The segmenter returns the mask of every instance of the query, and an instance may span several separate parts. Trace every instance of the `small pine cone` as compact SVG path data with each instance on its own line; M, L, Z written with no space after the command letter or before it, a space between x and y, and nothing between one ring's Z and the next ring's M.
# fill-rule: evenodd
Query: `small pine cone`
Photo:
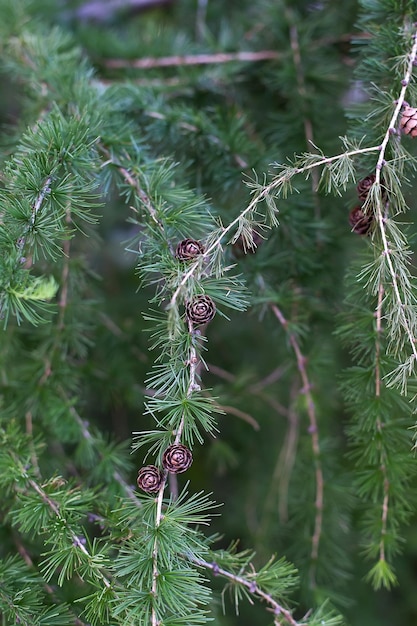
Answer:
M188 238L178 243L175 254L176 258L182 261L186 261L191 260L200 255L204 253L204 246L199 241Z
M417 137L417 109L412 107L407 106L403 109L402 116L400 122L400 128L405 134L409 134L412 138Z
M252 231L252 237L253 245L247 245L245 239L240 235L238 238L233 244L233 249L236 256L240 257L249 253L254 255L257 251L258 247L262 244L264 240L258 232Z
M163 454L162 463L164 467L168 472L176 474L184 472L191 466L193 459L191 451L185 446L181 444L173 444L168 447Z
M374 221L374 217L372 213L367 213L365 214L361 207L358 206L351 210L349 217L349 222L354 232L360 235L365 235L369 233L373 225Z
M139 488L145 492L150 494L158 492L161 486L163 481L163 477L160 471L156 466L152 465L148 465L141 468L138 473L137 483Z
M370 174L363 179L359 181L357 187L357 191L359 199L363 204L366 200L368 196L370 189L375 181L375 174Z
M206 295L196 295L191 301L186 304L186 314L188 319L194 324L199 325L209 322L214 318L216 311L215 305L212 299Z

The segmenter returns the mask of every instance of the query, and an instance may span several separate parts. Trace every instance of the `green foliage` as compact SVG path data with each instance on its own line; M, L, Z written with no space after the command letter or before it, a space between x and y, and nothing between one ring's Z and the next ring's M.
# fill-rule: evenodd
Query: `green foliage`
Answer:
M0 485L1 489L0 616L3 624L163 626L258 624L289 626L415 623L410 600L399 610L387 600L384 614L360 600L365 578L369 596L397 585L400 594L414 555L403 539L416 511L414 442L417 315L412 215L416 208L412 190L417 162L412 138L399 131L402 105L417 105L416 73L417 43L415 3L389 0L314 3L277 1L183 2L131 14L104 3L0 0L0 44L4 97L1 102L0 247L0 314L3 328L0 355ZM158 479L155 489L141 494L132 485L142 460ZM167 472L180 444L195 457L185 476ZM360 205L369 226L360 238L348 210ZM197 242L198 254L182 258L177 244L189 239ZM371 174L366 198L357 199L356 184ZM192 318L201 303L210 304L210 318ZM100 12L89 21L88 10Z

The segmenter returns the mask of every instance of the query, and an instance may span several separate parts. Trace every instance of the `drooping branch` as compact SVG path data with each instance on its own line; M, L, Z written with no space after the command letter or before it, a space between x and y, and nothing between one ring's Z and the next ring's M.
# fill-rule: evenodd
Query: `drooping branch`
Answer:
M256 582L256 571L252 575L252 580L241 575L235 574L221 567L215 562L208 562L199 558L192 558L192 562L211 571L214 576L222 576L233 583L244 587L253 595L266 602L266 603L272 611L274 615L274 626L307 626L306 622L299 622L294 619L290 611L286 609L271 596L260 588Z
M375 209L376 213L376 218L381 235L383 246L383 254L386 260L388 266L396 301L399 308L400 316L400 321L407 335L412 352L415 361L417 361L417 351L416 340L405 313L406 304L400 292L398 274L394 267L393 262L391 257L393 252L387 237L386 228L385 212L382 205L382 201L380 196L378 196ZM391 138L396 132L396 127L401 110L405 102L405 96L411 78L417 55L417 31L415 31L412 38L413 44L409 55L404 77L401 82L402 87L393 113L381 144L378 159L375 170L375 185L381 185L381 172L384 166L386 149Z
M271 303L271 308L274 314L286 332L296 357L298 369L302 380L303 386L301 393L303 393L306 399L307 412L310 424L309 431L311 437L313 454L315 466L316 495L315 498L315 517L314 532L312 538L311 558L312 562L311 571L310 570L312 586L316 585L315 576L315 570L318 557L320 542L322 531L324 496L324 481L321 460L318 424L315 405L311 392L311 385L306 368L306 358L302 353L295 335L290 330L287 320L277 305Z
M186 396L189 399L196 390L200 390L200 386L196 383L199 361L196 348L192 339L190 347L187 364L189 369L189 378ZM163 468L161 484L157 496L157 504L155 518L155 526L156 530L160 526L162 518L162 512L163 496L168 477L168 471ZM157 581L159 573L158 564L158 536L155 534L152 556L152 595L155 597L157 593ZM176 430L174 444L177 445L180 443L185 423L185 417L183 415ZM152 626L158 626L158 621L154 606L152 606L151 618L152 622ZM188 320L188 330L192 338L195 331L191 320Z
M380 469L383 480L383 500L381 510L381 534L379 550L379 559L381 563L386 561L385 545L387 530L387 525L389 505L389 497L390 483L388 475L388 469L387 465L388 461L387 455L382 445L379 443L380 451ZM382 323L382 308L384 289L381 284L379 288L377 308L376 309L376 328L375 361L375 395L378 400L381 394L381 345ZM378 416L376 424L379 435L382 435L383 424L380 416Z
M261 524L265 527L268 520L268 513L271 511L276 491L279 491L279 496L278 511L280 522L284 525L288 520L288 501L289 487L292 473L296 458L296 452L299 435L300 417L295 407L295 400L300 393L298 377L295 377L291 386L290 399L287 418L288 422L287 430L271 478L271 486L265 499L264 510L264 522Z
M364 148L360 148L352 150L330 157L324 157L302 167L292 167L290 174L286 171L273 179L270 183L259 190L245 209L233 220L225 227L222 228L220 234L210 245L205 252L207 259L220 245L225 236L236 228L241 220L256 209L257 205L269 197L271 197L275 194L279 194L286 182L292 177L297 174L302 174L309 175L310 171L316 168L325 166L345 158L349 158L368 153L380 151L380 145ZM200 266L200 262L196 260L183 275L176 289L173 293L168 307L173 307L182 291L184 287Z

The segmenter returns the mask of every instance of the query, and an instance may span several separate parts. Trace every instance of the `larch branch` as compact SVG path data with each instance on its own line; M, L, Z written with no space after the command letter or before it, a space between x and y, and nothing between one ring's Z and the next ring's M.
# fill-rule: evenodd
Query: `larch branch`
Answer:
M165 67L202 65L237 62L257 62L267 60L274 60L279 59L282 55L278 52L274 50L264 50L262 51L245 51L233 53L198 54L194 55L178 55L162 57L145 57L138 59L114 59L102 60L101 63L105 66L112 69L127 68L148 69Z
M413 42L412 48L408 57L408 61L404 77L401 82L402 86L391 119L380 147L379 155L375 171L375 185L381 185L381 173L385 160L385 154L390 139L396 132L395 128L401 110L405 102L405 96L412 74L417 55L417 31L415 31L412 38ZM401 312L401 322L409 341L414 358L417 362L417 351L416 340L411 329L406 316L404 312L405 304L401 295L398 282L398 275L394 268L391 256L390 246L387 238L383 208L381 202L381 197L376 204L376 217L381 235L383 246L383 253L387 261L388 266L396 300Z
M262 188L253 198L246 208L233 220L227 226L222 229L221 233L205 251L205 257L208 257L221 243L226 234L233 230L246 215L255 209L258 204L264 200L282 186L285 176L281 175L276 177L267 185ZM293 175L307 173L317 167L324 166L346 157L350 157L372 152L376 152L380 150L380 145L364 148L360 148L330 157L324 157L312 164L306 166L293 169ZM191 264L189 269L184 273L178 285L171 298L168 308L173 307L182 291L183 288L200 266L200 259Z
M274 314L286 332L296 357L298 369L302 380L303 386L301 393L305 395L307 406L307 412L310 424L309 431L311 436L313 453L315 468L316 494L315 501L315 518L314 531L312 539L311 559L312 563L311 577L313 586L315 586L315 565L318 557L320 541L322 532L324 494L324 481L320 455L319 434L315 404L311 392L311 386L306 368L306 358L301 351L296 337L289 329L288 322L277 305L271 303L271 308Z
M293 617L290 611L286 609L269 594L263 591L258 585L255 580L251 580L241 575L235 574L221 567L214 562L211 563L199 558L193 558L192 561L198 565L210 570L216 576L221 576L234 583L243 586L253 595L265 601L273 611L275 617L274 622L275 626L307 626L305 623L297 622Z

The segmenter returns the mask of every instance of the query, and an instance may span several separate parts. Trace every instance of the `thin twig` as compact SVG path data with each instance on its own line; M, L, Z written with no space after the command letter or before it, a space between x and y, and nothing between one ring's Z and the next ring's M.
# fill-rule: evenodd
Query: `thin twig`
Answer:
M402 86L399 97L388 127L380 147L379 157L376 165L375 176L375 185L381 185L381 173L385 160L385 154L390 138L396 132L395 127L401 110L404 104L406 92L412 75L413 68L417 55L417 31L415 31L413 37L413 45L408 60L406 71L403 79L401 82ZM393 266L390 247L386 235L384 213L380 197L376 205L376 217L381 234L383 245L383 253L387 260L388 265L394 291L401 315L402 325L408 337L412 352L415 360L417 360L417 352L416 339L412 332L404 312L405 307L400 292L398 284L398 276Z
M280 522L284 525L288 520L288 493L291 476L296 457L296 450L299 432L299 416L294 406L296 397L299 393L299 381L294 379L291 390L291 400L288 412L288 425L287 430L272 476L270 489L265 499L264 510L264 521L261 526L265 527L268 522L268 515L272 508L272 504L275 496L275 485L278 484L279 497L278 510Z
M37 216L47 195L50 193L50 187L52 180L52 175L49 175L45 181L41 190L32 206L30 221L26 226L23 235L17 240L17 248L22 257L17 259L16 263L18 266L21 262L25 262L25 268L28 269L32 266L32 258L30 257L26 259L23 256L23 252L26 242L26 237L35 224Z
M387 468L388 461L386 451L380 442L379 446L380 450L380 468L383 479L383 497L381 517L381 537L379 547L379 562L385 562L385 546L389 505L389 491L390 485ZM381 394L381 370L380 366L381 354L382 314L382 308L384 292L384 287L380 283L378 294L378 301L376 311L376 332L375 355L375 395L378 400ZM383 427L382 421L379 415L376 421L378 433L381 434Z
M285 366L279 366L274 369L266 376L253 385L250 385L249 389L251 393L257 393L262 391L266 387L276 382L282 378L285 373L287 369Z
M105 67L117 69L120 68L129 68L148 69L162 67L201 65L235 62L255 62L267 60L275 60L281 57L281 53L274 50L265 50L261 51L245 51L233 53L198 54L194 55L178 55L163 57L145 57L138 59L114 59L102 60L101 62Z
M231 383L235 383L236 381L236 376L230 372L216 365L210 363L210 365L208 362L207 366L210 373Z
M99 144L99 148L107 158L107 162L102 164L102 167L110 163L116 167L130 186L137 191L139 197L155 224L164 232L164 227L157 217L157 212L149 197L140 185L138 181L123 165L113 158L110 152L103 144Z
M101 64L110 68L126 68L151 69L161 67L168 67L190 65L204 65L234 62L255 62L282 59L285 53L274 50L262 50L260 51L244 51L233 53L222 53L187 55L177 55L162 57L145 57L138 59L101 59ZM346 42L350 42L353 37L355 38L370 39L369 33L346 33L336 37L324 37L312 42L311 47L317 48Z
M33 227L35 224L37 215L40 210L43 203L47 195L51 192L50 186L52 182L52 176L48 176L45 182L41 191L32 207L32 211L30 223L30 227Z
M280 379L286 368L277 368L262 380L248 387L247 391L251 394L255 395L271 406L278 414L288 418L289 416L289 412L287 408L276 400L262 391L263 387L272 383ZM232 383L236 382L236 376L216 365L212 364L206 364L210 373L219 377Z
M380 283L378 293L378 300L376 309L375 313L376 317L376 330L375 359L375 394L378 399L380 397L381 389L380 355L381 349L380 343L382 330L382 307L384 291L384 287Z
M65 313L68 302L69 278L70 252L71 244L71 240L69 237L63 241L63 250L64 258L61 276L61 291L58 304L59 308L58 329L63 331ZM65 221L69 229L72 222L71 206L69 205L66 210L66 214Z
M31 411L27 411L25 414L26 428L26 432L30 439L31 456L31 460L32 466L36 476L40 477L40 470L36 450L33 439L33 416Z
M118 11L142 11L162 5L172 4L173 0L106 0L104 3L103 0L89 0L76 8L76 10L64 12L63 17L67 19L78 19L81 21L88 21L103 22L110 21Z
M158 536L156 531L155 535L152 554L152 583L151 592L154 599L157 595L157 585L159 573L158 566ZM155 519L155 529L157 530L161 522L162 516L162 511L163 495L167 479L168 473L165 469L162 476L162 483L157 496L157 505ZM152 604L151 619L152 626L158 626L159 622L155 610L154 604Z
M260 430L259 424L256 420L252 415L233 406L220 404L216 402L215 403L216 408L222 411L227 414L233 415L237 417L250 424L256 431Z
M312 586L315 586L315 571L322 531L323 511L323 502L324 482L320 454L319 435L315 404L311 392L311 387L306 368L306 358L301 351L296 337L289 329L288 322L276 304L271 304L271 308L274 314L286 332L296 357L298 369L302 380L303 386L301 393L303 393L306 399L307 409L310 425L309 432L311 436L315 470L316 489L315 506L316 511L315 515L314 532L312 538L311 561L312 559L311 576Z
M268 604L272 610L275 616L274 621L275 626L306 626L306 624L297 622L292 616L291 612L286 609L258 586L255 580L250 580L240 575L237 575L219 566L214 562L211 563L199 558L191 558L194 563L212 571L213 575L217 576L221 576L236 584L244 586L252 595L257 596Z
M59 310L57 324L57 334L49 354L46 359L43 376L39 380L39 385L43 385L52 373L52 363L59 346L59 336L63 330L65 325L65 314L68 302L69 278L70 252L71 244L71 240L69 237L63 241L63 253L64 257L61 275L60 297L58 303ZM70 204L66 211L66 216L65 220L68 227L70 227L72 220Z
M307 149L310 150L314 147L314 138L312 121L307 113L307 92L303 67L297 27L295 23L292 23L290 27L290 41L294 64L296 70L297 90L300 97L303 116L304 133L306 139ZM320 219L320 209L317 192L319 184L319 172L315 168L312 172L312 189L316 210L316 219ZM292 12L288 8L285 12L290 23L293 22Z

